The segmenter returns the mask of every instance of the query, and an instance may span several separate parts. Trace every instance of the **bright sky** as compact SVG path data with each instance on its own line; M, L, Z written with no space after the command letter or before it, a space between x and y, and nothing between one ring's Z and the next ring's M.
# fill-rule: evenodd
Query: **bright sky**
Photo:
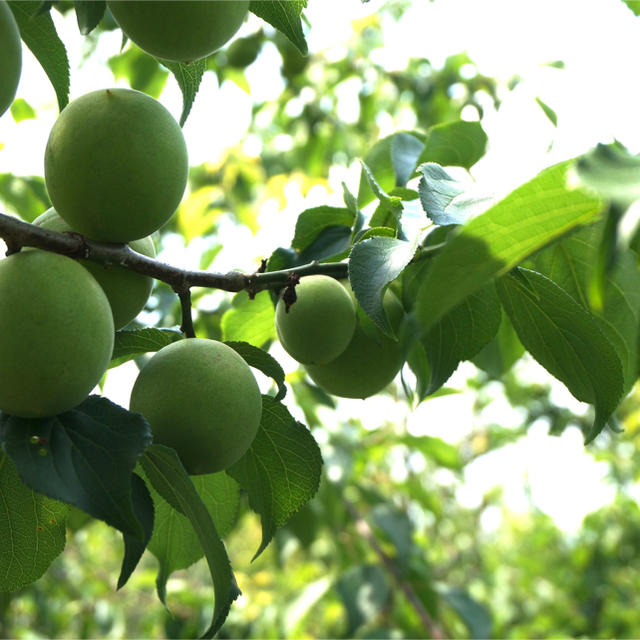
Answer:
M539 0L534 3L517 0L421 0L413 3L400 24L385 20L385 47L376 53L376 61L389 70L404 68L408 57L425 57L438 67L448 55L466 51L482 73L505 81L517 74L523 82L505 98L499 112L488 111L482 123L490 138L489 154L472 170L475 180L499 191L516 186L553 162L582 153L597 143L618 139L635 151L640 151L640 129L637 125L640 102L634 63L640 59L640 24L620 0ZM585 453L580 434L570 429L560 438L547 437L545 425L536 425L522 441L486 456L469 466L458 497L468 505L478 504L484 492L493 485L504 486L506 507L517 512L528 507L527 484L534 504L551 515L568 532L577 529L584 514L612 500L612 489L602 477L606 470ZM242 140L249 124L251 101L276 98L281 90L278 53L269 48L248 71L251 96L230 82L219 87L213 75L207 73L184 131L192 164L215 160L223 149ZM299 211L321 203L340 204L342 179L357 191L358 168L331 172L329 190L318 188L304 198L295 184L286 188L287 206L283 212L269 202L260 213L261 232L255 236L235 228L223 229L225 249L214 264L217 269L253 268L255 257L268 255L292 229ZM25 49L23 76L17 93L38 110L38 118L16 124L8 112L0 118L0 172L42 175L42 160L48 133L58 113L50 83L29 51ZM434 435L455 443L471 429L472 396L458 395L431 400L410 413L404 403L391 406L388 397L341 403L336 420L370 409L363 419L373 430L380 415L401 416L412 433ZM310 0L307 15L312 26L308 39L311 51L320 51L339 59L352 32L352 22L378 11L383 0ZM120 50L119 32L102 36L96 56L82 62L83 48L74 18L64 20L54 11L55 22L69 53L72 70L71 98L115 83L105 61ZM134 365L118 368L118 379L109 375L105 393L124 406L136 372ZM481 420L517 424L518 418L496 389L496 399ZM162 258L182 266L194 266L198 253L177 243ZM348 120L355 117L357 84L339 88L341 114ZM172 78L160 99L177 118L181 109L181 95ZM553 127L535 101L538 96L558 114L558 128ZM584 410L560 385L553 386L559 402ZM448 385L462 387L471 365L462 367ZM537 366L528 366L526 375L549 379ZM500 515L493 513L484 524L489 528L498 526ZM562 59L567 67L561 71L544 64ZM240 33L251 32L258 21L253 16ZM276 355L291 371L294 366L280 350ZM398 127L412 126L410 113ZM256 140L246 143L245 148L259 150ZM397 125L386 121L387 135ZM246 265L237 261L246 255ZM443 482L452 481L443 473Z

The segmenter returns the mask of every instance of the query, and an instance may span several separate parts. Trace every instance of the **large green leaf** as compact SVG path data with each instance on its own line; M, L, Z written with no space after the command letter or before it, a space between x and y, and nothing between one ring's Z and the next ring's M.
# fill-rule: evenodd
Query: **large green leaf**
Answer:
M302 11L307 5L307 0L251 0L250 7L250 11L270 24L283 34L294 44L301 54L306 55L308 51L307 44L302 30L301 15Z
M499 380L515 363L523 355L525 350L516 333L511 322L502 308L500 325L497 335L477 354L472 359L473 363L488 374L491 378Z
M260 515L262 524L262 540L255 557L261 553L269 543L277 528L281 526L315 494L319 486L322 460L318 446L307 428L292 417L284 406L269 396L263 396L263 409L261 425L257 435L248 452L227 471L240 485L247 492L251 508Z
M393 335L393 330L388 319L382 302L387 285L397 278L413 257L419 242L419 237L411 242L383 236L374 236L357 243L352 249L349 258L349 279L356 298L361 307L382 331L389 335Z
M148 546L149 550L155 555L159 562L159 570L156 580L157 592L161 601L166 605L166 582L174 571L186 568L204 556L204 552L197 534L192 524L186 516L172 507L153 487L151 491L155 508L155 524L153 534ZM224 473L215 473L191 477L192 481L200 498L208 510L218 532L221 537L230 531L237 516L240 496L238 483Z
M65 522L69 506L33 491L20 480L14 464L8 456L0 450L0 541L0 592L14 591L31 583L41 577L65 546Z
M127 361L149 352L156 352L165 346L184 338L182 333L174 329L152 328L142 328L144 329L126 330L121 330L116 332L113 352L110 367L118 366Z
M605 275L603 307L596 310L592 308L589 292L596 267L604 223L597 223L572 235L535 255L532 261L534 267L559 285L587 310L592 312L599 327L614 347L622 365L624 376L624 392L628 392L638 376L638 328L640 324L640 272L637 266L637 256L631 250L619 249L613 268Z
M322 231L328 227L338 226L345 227L350 231L355 219L353 212L346 208L342 208L327 206L320 206L305 210L297 218L294 237L291 246L298 251L303 251L309 247L318 237Z
M247 342L257 347L261 348L276 337L275 330L275 311L269 293L265 291L260 292L251 299L246 291L242 291L234 296L231 308L224 313L221 319L222 340L227 341L238 341Z
M186 517L192 525L204 552L213 581L215 600L211 624L202 637L212 638L224 623L232 603L240 594L229 560L226 550L210 514L174 450L160 445L151 445L142 457L140 461L146 476L154 488L168 504Z
M50 418L21 418L3 415L0 424L0 438L7 453L13 460L23 481L33 490L75 506L127 534L144 541L148 533L138 518L132 498L132 472L138 458L151 442L151 432L142 415L131 413L102 397L90 396L75 409Z
M487 141L487 136L479 122L458 121L436 125L428 130L424 148L419 158L418 163L434 162L444 166L460 166L468 169L476 163L485 153Z
M460 232L452 237L435 259L418 293L415 314L423 331L428 331L448 312L494 277L503 275L533 253L577 227L595 221L603 206L599 199L578 189L570 189L566 183L567 172L572 163L565 162L547 169L461 228Z
M600 432L615 409L622 395L624 381L621 363L610 341L604 336L594 317L590 314L567 293L551 280L535 271L521 269L516 273L505 276L498 281L498 289L501 300L522 343L535 359L553 375L565 384L569 390L578 400L593 404L596 411L594 425L587 438L589 442Z
M49 78L55 91L60 112L69 102L70 75L68 58L64 45L58 36L49 11L40 12L40 3L26 0L10 0L9 4L20 30L20 34L23 41L32 52Z
M501 309L494 285L490 284L470 296L439 321L422 339L429 365L430 379L424 395L430 395L439 389L448 379L462 361L472 359L496 334L500 325Z

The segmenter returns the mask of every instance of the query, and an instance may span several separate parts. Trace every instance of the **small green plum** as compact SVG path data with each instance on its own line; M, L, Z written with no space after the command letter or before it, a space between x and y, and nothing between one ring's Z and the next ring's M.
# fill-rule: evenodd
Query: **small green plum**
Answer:
M117 331L133 320L144 307L151 293L153 285L153 278L131 271L120 266L103 265L97 262L89 260L80 260L81 264L93 275L103 289L109 301L113 315L114 326ZM54 208L50 208L34 220L33 224L48 229L60 232L71 232L75 231L57 213ZM150 257L156 257L155 249L151 236L129 242L130 247L137 252Z
M297 361L304 364L325 364L335 359L346 349L353 335L356 325L356 315L354 302L344 287L335 279L325 275L312 275L301 278L295 289L297 299L288 309L285 302L281 297L276 306L276 328L279 339L284 349Z
M312 380L325 391L336 396L348 398L368 398L385 388L396 376L404 362L402 351L398 341L382 333L364 313L358 308L358 321L352 340L342 354L326 365L307 365L305 369ZM404 313L401 303L391 291L387 290L383 300L383 304L392 327L398 328L402 320Z
M21 39L19 30L12 12L5 0L0 0L0 116L8 109L14 99L21 75L22 55Z
M179 125L163 105L145 94L131 89L114 88L90 92L71 102L61 113L51 130L45 151L45 181L53 206L61 217L76 231L94 240L109 242L128 242L145 237L160 228L173 214L182 198L187 183L188 161L185 140Z
M249 0L170 0L109 0L108 6L113 16L125 35L145 51L161 59L186 63L206 57L220 48L236 33L247 16L249 5Z
M175 449L188 473L192 475L212 473L229 468L248 450L258 431L262 413L262 401L259 388L251 369L237 352L222 342L198 338L188 338L164 347L154 355L142 369L133 386L130 402L130 409L143 415L149 423L155 442Z
M30 418L56 415L71 409L80 403L97 384L109 365L114 343L114 327L109 303L102 289L90 273L71 258L40 250L32 250L14 254L0 261L0 389L0 410L10 415Z

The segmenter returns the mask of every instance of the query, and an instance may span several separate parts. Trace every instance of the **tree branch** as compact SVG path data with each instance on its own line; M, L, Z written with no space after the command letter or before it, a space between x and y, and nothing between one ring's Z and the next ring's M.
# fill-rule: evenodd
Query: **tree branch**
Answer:
M18 251L25 246L38 248L65 255L75 259L87 259L105 264L116 265L154 278L168 284L180 295L194 286L219 289L231 292L246 290L253 294L265 289L277 289L286 286L289 276L293 273L300 275L325 274L339 279L346 278L348 274L346 263L322 263L314 262L294 268L262 273L245 274L235 271L224 274L198 270L185 270L159 261L134 251L126 244L96 242L76 233L63 233L41 228L0 212L0 235L5 241L8 247L7 256Z
M395 562L382 548L371 528L367 521L361 515L353 503L345 499L345 505L354 521L357 532L364 538L394 579L396 583L407 599L432 638L436 640L444 640L447 636L429 614L410 583L405 580L400 569Z

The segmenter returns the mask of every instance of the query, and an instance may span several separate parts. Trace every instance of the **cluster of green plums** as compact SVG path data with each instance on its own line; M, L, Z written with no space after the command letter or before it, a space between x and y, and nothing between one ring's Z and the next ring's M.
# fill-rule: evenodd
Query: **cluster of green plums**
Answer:
M188 170L187 148L180 126L160 103L143 93L129 89L113 88L90 92L66 105L51 130L44 156L45 183L53 206L33 221L35 225L54 231L76 233L96 242L129 244L135 251L154 258L155 251L151 235L170 219L185 193ZM112 359L115 331L127 325L144 307L152 290L152 279L119 266L72 258L38 249L24 248L0 261L0 412L28 419L58 415L77 407L103 377ZM189 474L211 473L230 467L249 449L261 421L262 403L259 387L249 366L231 347L217 341L192 338L178 341L158 351L142 369L131 391L130 409L146 416L156 441L175 448ZM246 16L249 1L109 2L111 10L130 38L158 57L187 61L208 55L233 36ZM0 114L13 100L20 73L20 36L9 7L0 0ZM168 27L187 36L174 41L164 34Z
M276 329L280 342L287 353L304 366L310 378L325 391L333 395L349 398L366 398L379 392L393 380L405 361L398 341L382 332L357 304L352 291L327 275L313 275L302 278L295 288L296 300L289 306L282 296L276 305ZM395 295L387 289L382 302L392 327L397 330L404 315L403 307Z

